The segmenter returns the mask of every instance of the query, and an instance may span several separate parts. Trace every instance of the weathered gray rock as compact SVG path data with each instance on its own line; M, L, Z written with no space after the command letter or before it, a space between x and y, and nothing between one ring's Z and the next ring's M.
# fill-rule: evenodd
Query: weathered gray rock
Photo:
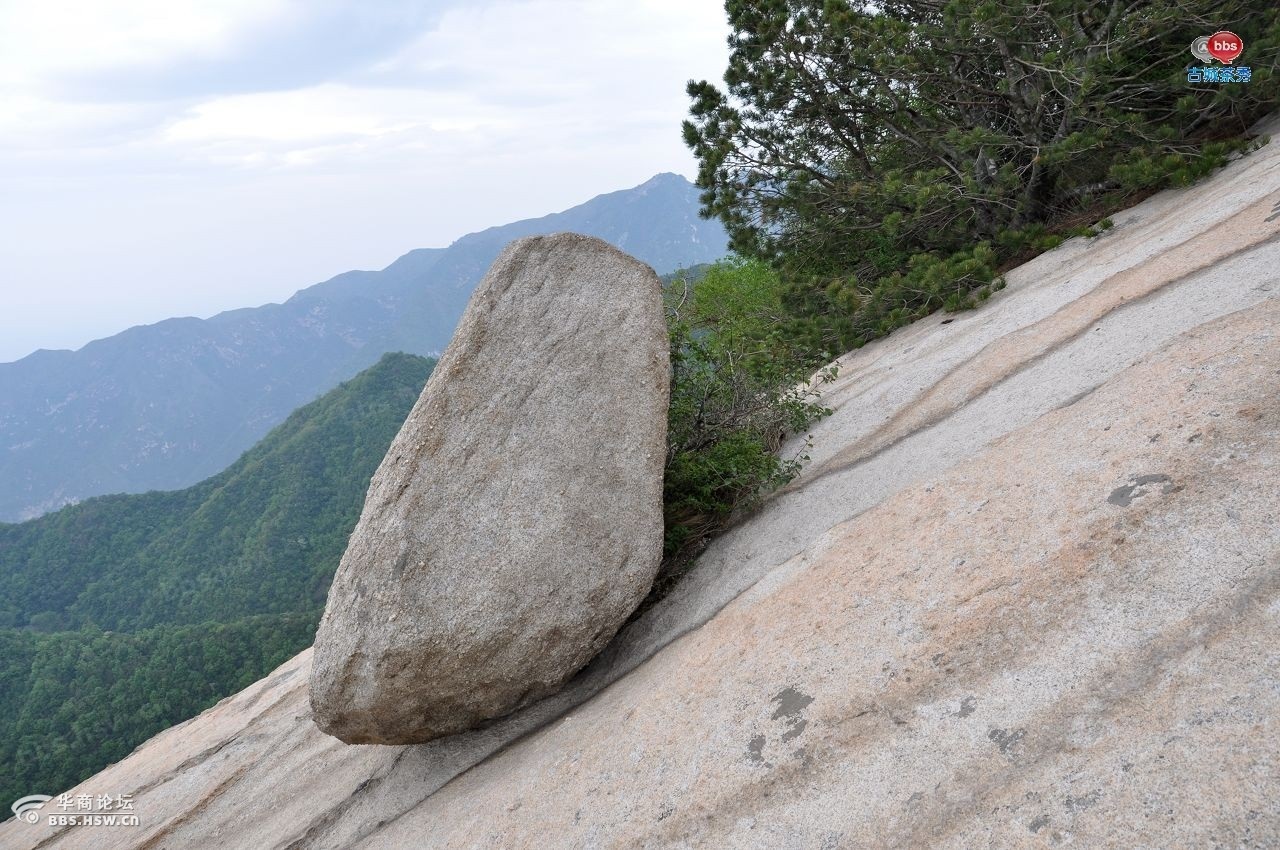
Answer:
M416 743L469 729L555 691L608 642L649 590L660 561L663 529L661 497L670 366L660 282L651 269L595 238L563 234L514 241L500 256L476 290L447 351L371 482L363 513L338 570L316 641L310 694L316 722L325 731L349 743Z

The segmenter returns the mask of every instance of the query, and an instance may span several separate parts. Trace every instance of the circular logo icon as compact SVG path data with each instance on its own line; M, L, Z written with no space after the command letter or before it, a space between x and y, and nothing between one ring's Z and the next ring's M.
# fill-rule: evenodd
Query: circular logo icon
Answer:
M1229 31L1220 31L1209 36L1207 48L1209 53L1224 64L1230 64L1243 52L1243 42L1240 37Z
M1195 58L1204 63L1211 63L1213 59L1212 54L1208 51L1209 36L1202 36L1195 39L1191 45L1191 52Z

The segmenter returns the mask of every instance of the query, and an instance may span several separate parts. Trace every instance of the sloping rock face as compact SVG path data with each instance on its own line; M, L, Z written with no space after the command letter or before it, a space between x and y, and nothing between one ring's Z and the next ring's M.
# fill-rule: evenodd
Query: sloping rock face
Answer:
M600 240L571 233L517 240L506 248L477 288L449 346L371 482L362 514L337 572L317 637L311 680L311 705L319 728L349 743L419 743L471 728L553 692L600 651L648 592L662 557L662 501L670 364L660 281L651 269Z
M826 401L836 412L815 429L814 463L798 484L717 542L674 593L630 626L562 692L481 730L409 747L344 746L314 729L306 703L307 653L191 722L157 736L128 758L82 784L74 793L135 793L142 827L105 829L3 825L0 840L13 847L673 847L1135 847L1280 846L1280 247L1280 146L1271 144L1190 190L1162 194L1119 216L1107 236L1068 243L1009 274L1010 286L975 313L930 318L849 356Z

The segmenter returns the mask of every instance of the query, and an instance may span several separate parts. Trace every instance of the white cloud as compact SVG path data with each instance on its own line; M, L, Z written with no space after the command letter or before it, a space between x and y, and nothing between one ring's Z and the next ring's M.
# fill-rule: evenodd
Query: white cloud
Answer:
M605 136L646 132L667 137L663 147L677 147L678 118L684 111L683 83L691 76L716 75L723 66L722 15L716 2L692 4L659 0L506 0L447 11L435 28L360 79L287 91L228 96L195 104L163 131L164 141L218 161L269 166L284 162L317 164L347 155L360 162L371 152L414 151L416 155L476 157L517 147L528 153L566 145L600 143Z
M600 193L640 183L660 170L690 173L694 162L680 140L679 123L687 111L686 79L720 76L727 58L720 0L461 0L416 37L388 40L382 52L329 67L335 45L311 40L305 13L347 21L390 0L0 0L0 171L7 180L0 198L0 269L0 361L44 345L74 345L138 322L286 298L293 289L353 267L376 267L415 247L442 245L469 231L563 208ZM206 89L173 87L172 95L133 103L111 91L96 101L74 99L57 85L65 77L137 67L176 70L207 57L223 57L212 78L230 65L243 75L236 85ZM259 63L280 32L301 40L316 74L267 92L238 84L259 69L239 62L246 48Z
M722 67L723 51L706 49L722 39L725 26L719 2L673 2L669 0L501 0L449 10L436 27L399 55L382 64L382 70L391 73L409 71L464 80L469 90L510 103L524 97L567 102L586 95L615 98L622 107L627 96L637 94L646 100L664 96L662 85L672 77L683 81L691 68Z
M141 108L129 105L73 104L50 100L19 91L0 91L0 148L62 146L71 138L99 135L112 127L139 117L146 111Z
M346 137L366 137L406 131L428 123L429 99L414 91L382 90L363 90L340 84L330 84L295 91L262 93L225 97L198 104L164 131L165 140L178 143L230 140L277 142L305 142Z
M453 135L488 145L565 143L600 124L670 123L672 110L684 112L683 82L690 76L716 75L723 66L722 13L716 0L506 0L471 4L446 11L435 26L403 50L348 78L300 88L199 98L177 97L162 105L58 99L53 84L60 74L169 63L227 52L254 30L286 23L302 14L296 0L142 0L105 3L95 0L0 0L0 80L9 82L0 93L0 148L32 150L44 156L55 149L101 148L113 133L126 128L131 154L152 143L157 157L175 156L189 162L275 165L286 160L319 163L348 153L357 159L373 146L340 143L382 138L382 148L451 151L435 137Z
M60 149L71 152L123 141L116 134L154 127L166 114L163 105L120 102L97 102L65 97L60 88L66 79L129 69L157 69L176 61L215 57L228 51L247 34L267 25L282 26L299 12L286 0L110 0L0 0L0 147L45 156Z
M181 57L214 56L227 50L249 30L279 21L298 11L286 0L109 0L0 0L0 82L38 89L55 82L62 74L127 67L157 66Z

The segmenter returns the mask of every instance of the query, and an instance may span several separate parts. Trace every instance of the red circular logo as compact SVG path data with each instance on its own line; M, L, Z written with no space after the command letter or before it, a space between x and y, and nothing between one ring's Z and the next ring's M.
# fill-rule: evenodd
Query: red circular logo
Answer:
M1208 37L1207 51L1215 58L1225 64L1230 64L1243 52L1243 42L1240 37L1229 31L1219 31Z

